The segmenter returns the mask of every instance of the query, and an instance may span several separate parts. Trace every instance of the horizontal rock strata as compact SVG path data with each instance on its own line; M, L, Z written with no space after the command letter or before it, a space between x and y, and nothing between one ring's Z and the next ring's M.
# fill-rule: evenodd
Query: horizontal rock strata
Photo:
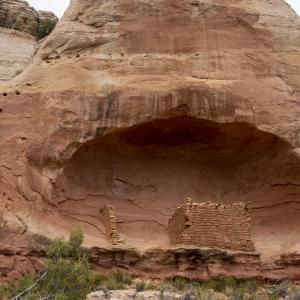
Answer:
M278 278L299 277L298 254L300 250L299 238L300 152L299 125L300 69L300 20L284 0L252 1L219 0L189 1L162 0L88 1L74 0L52 34L42 41L31 65L21 74L12 80L0 85L0 128L1 134L0 165L1 214L3 222L0 232L9 247L16 250L37 248L24 238L30 235L51 239L68 233L77 225L81 226L85 235L85 246L93 250L93 265L99 269L109 269L114 266L163 277L176 274L193 278L204 278L224 274L243 278L248 275ZM172 250L167 233L168 220L187 196L200 202L213 201L226 205L238 202L250 202L249 210L253 223L253 239L258 254L249 255L203 254L202 250ZM107 240L99 209L105 205L112 205L118 213L117 225L126 247L136 250L115 250ZM153 246L159 250L151 252Z
M21 0L2 0L0 3L0 27L18 30L19 31L26 32L30 34L34 25L35 25L38 19L38 15L37 11L33 8L29 6L28 2Z

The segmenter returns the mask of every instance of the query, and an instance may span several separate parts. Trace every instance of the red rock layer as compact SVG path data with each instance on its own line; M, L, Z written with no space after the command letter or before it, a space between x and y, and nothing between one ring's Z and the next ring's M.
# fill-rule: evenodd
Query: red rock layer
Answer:
M285 277L292 268L291 276L295 279L299 266L296 255L300 250L299 238L300 152L299 132L300 50L300 24L297 16L283 0L260 1L214 0L195 1L159 0L153 1L131 0L112 1L92 0L74 0L54 32L42 42L31 66L17 78L0 87L0 179L1 199L1 217L3 221L0 231L5 240L1 247L13 249L14 254L23 249L37 248L39 243L32 244L29 235L50 238L68 234L74 226L79 225L84 229L86 247L99 246L112 249L105 236L105 229L100 219L99 209L105 205L112 205L116 208L118 227L126 246L143 251L155 246L164 249L170 248L167 231L168 220L185 198L190 197L202 202L214 200L219 203L251 202L250 211L253 222L253 241L263 260L279 276ZM293 258L291 263L282 260L283 253Z

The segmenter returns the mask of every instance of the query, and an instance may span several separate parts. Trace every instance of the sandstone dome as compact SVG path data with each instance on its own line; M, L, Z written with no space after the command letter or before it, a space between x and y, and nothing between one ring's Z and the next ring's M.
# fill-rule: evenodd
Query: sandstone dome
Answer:
M296 264L300 247L299 237L300 149L299 133L300 41L300 19L284 0L235 0L181 0L118 0L72 0L69 8L51 35L40 43L32 64L16 78L0 86L0 108L1 116L0 179L3 228L1 232L5 241L1 246L23 257L45 240L68 232L76 224L82 227L86 236L86 246L110 249L98 212L104 204L113 205L116 211L120 233L128 247L144 251L153 247L170 249L166 226L173 212L188 196L197 202L213 201L221 203L249 202L253 224L253 239L257 252L262 255L263 266L280 262L283 266L278 273L272 266L264 276L300 276Z

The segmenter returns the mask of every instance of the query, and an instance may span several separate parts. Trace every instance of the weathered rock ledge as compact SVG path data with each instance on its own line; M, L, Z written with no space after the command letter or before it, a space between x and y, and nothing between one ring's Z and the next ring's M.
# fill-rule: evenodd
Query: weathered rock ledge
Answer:
M218 0L190 1L160 0L88 1L74 0L51 36L43 40L32 64L20 76L0 86L0 125L1 133L0 154L1 224L0 233L8 249L32 249L27 236L36 235L51 239L63 235L67 236L74 226L80 225L84 232L86 247L91 249L93 265L100 270L118 267L155 276L167 277L173 274L203 278L224 274L235 276L257 276L276 279L288 277L299 279L300 175L300 105L300 19L283 0L252 1ZM166 228L170 217L187 196L198 202L212 201L220 203L250 202L253 241L262 261L255 255L196 250L169 250L169 241ZM127 246L139 250L111 249L100 219L99 209L105 205L113 205L117 215L120 236ZM153 247L160 250L144 250Z
M91 249L86 249L90 256L90 261L94 270L106 274L115 270L119 270L139 278L164 280L176 277L181 277L193 280L201 280L205 281L213 278L224 277L232 277L238 279L246 279L253 278L275 282L285 279L296 281L300 281L300 262L299 255L287 254L282 256L268 264L261 262L260 255L256 253L234 252L229 252L224 250L192 247L186 248L160 249L152 249L142 252L136 249L116 248L107 249L95 247ZM0 252L0 279L4 281L20 277L23 274L41 271L43 268L43 261L45 258L45 251L40 246L36 245L36 249L30 250L26 249L14 251L2 249Z

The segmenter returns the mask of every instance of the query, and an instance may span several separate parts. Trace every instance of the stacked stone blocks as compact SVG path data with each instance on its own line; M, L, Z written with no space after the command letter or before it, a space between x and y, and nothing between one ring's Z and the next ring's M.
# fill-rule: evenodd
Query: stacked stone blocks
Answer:
M105 228L107 239L111 242L113 246L117 246L123 242L119 235L118 229L117 226L117 222L114 208L112 206L106 205L100 211L100 215L102 223Z
M200 247L206 247L226 249L235 251L255 252L254 244L251 238L251 219L246 204L242 203L238 203L229 205L222 205L210 202L204 203L193 203L192 201L188 201L187 203L176 210L169 222L169 232L170 240L173 245L192 245Z

